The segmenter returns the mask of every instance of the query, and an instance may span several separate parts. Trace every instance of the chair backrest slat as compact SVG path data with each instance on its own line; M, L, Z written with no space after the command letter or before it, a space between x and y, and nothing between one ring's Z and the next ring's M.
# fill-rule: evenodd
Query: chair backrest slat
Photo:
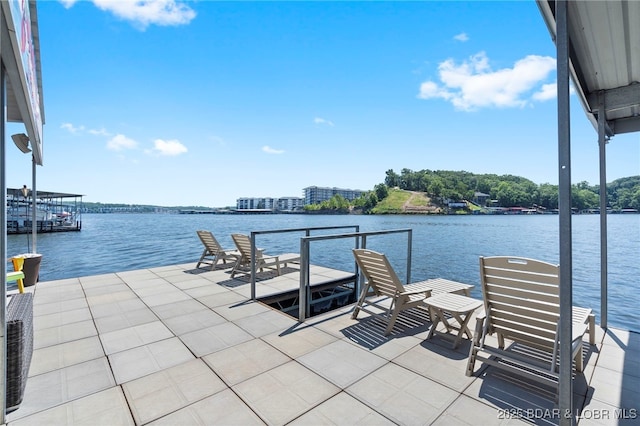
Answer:
M246 263L251 261L251 241L248 235L242 234L232 234L232 238L237 248L241 255L241 262ZM260 250L256 250L256 257L258 260L262 258L262 253Z
M515 257L480 257L480 267L482 288L489 330L500 334L505 338L552 352L557 339L557 327L559 316L559 266L537 260Z
M358 265L362 271L371 286L377 294L394 297L399 293L404 291L404 287L385 255L370 250L362 249L353 249L354 256Z
M223 249L210 231L202 230L197 230L197 234L203 244L211 254L215 255L219 252L223 251Z

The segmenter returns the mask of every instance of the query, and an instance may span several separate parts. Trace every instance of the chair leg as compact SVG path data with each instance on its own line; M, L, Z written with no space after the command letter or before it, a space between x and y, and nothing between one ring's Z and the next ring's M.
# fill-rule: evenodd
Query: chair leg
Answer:
M401 310L402 310L402 306L400 304L396 303L393 309L393 313L389 319L388 325L385 331L384 335L386 336L390 334L393 329L393 327Z
M196 268L199 268L201 263L203 263L203 261L208 252L207 248L206 250L205 248L196 266Z
M584 369L584 365L582 349L582 344L580 341L579 346L579 348L576 353L575 358L576 371L581 373Z
M368 292L369 287L368 285L364 285L362 291L360 295L357 303L352 314L351 319L356 319L358 314L364 303Z
M242 258L238 258L238 259L235 264L233 268L232 269L231 274L231 278L234 278L235 274L237 270L241 264L242 262Z
M469 377L473 375L475 368L475 362L477 357L477 353L480 348L480 341L483 334L484 320L476 318L476 324L473 337L471 341L469 356L465 375Z

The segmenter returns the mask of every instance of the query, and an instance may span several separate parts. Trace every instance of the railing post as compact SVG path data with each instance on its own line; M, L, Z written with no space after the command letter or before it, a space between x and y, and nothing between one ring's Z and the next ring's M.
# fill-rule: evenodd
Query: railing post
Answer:
M411 275L412 253L412 231L413 230L409 229L408 234L407 261L407 271L406 276L407 284L411 283Z
M256 299L256 266L255 262L256 258L256 236L254 232L251 232L251 257L250 261L251 269L251 276L250 280L251 292L251 299L255 301Z
M299 306L299 312L298 319L300 323L304 322L307 316L308 298L308 294L307 290L309 285L309 243L306 238L302 238L300 245L301 260L300 263L300 277L299 300L298 304Z

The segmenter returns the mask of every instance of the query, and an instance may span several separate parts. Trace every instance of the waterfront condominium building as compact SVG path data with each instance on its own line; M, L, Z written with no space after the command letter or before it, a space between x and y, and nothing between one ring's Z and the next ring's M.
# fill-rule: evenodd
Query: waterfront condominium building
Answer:
M237 199L236 208L239 210L273 210L277 199L269 197L262 197L258 198L252 197L246 197Z
M289 211L293 211L301 209L304 204L304 199L300 197L281 197L279 198L263 197L252 198L246 197L237 199L236 204L236 210L256 210Z
M301 210L304 205L304 199L300 197L280 197L277 201L277 206L278 210L283 211L292 211Z
M330 199L336 195L340 195L351 202L367 191L335 188L311 186L311 187L304 188L304 201L306 205L313 204L317 204Z

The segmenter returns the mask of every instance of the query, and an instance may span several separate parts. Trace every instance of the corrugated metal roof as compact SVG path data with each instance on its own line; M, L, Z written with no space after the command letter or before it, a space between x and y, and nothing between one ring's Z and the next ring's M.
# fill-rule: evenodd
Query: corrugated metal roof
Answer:
M607 0L605 1L568 1L568 27L570 42L570 57L572 78L586 113L597 130L597 117L603 103L607 127L607 136L638 131L640 130L640 63L640 1ZM537 4L555 42L556 35L555 12L555 0L538 0Z
M36 190L38 200L39 199L67 198L74 198L83 197L83 194L77 194L57 192L46 191ZM7 188L6 192L8 196L16 196L21 197L20 192L22 188ZM32 191L29 189L30 193Z

